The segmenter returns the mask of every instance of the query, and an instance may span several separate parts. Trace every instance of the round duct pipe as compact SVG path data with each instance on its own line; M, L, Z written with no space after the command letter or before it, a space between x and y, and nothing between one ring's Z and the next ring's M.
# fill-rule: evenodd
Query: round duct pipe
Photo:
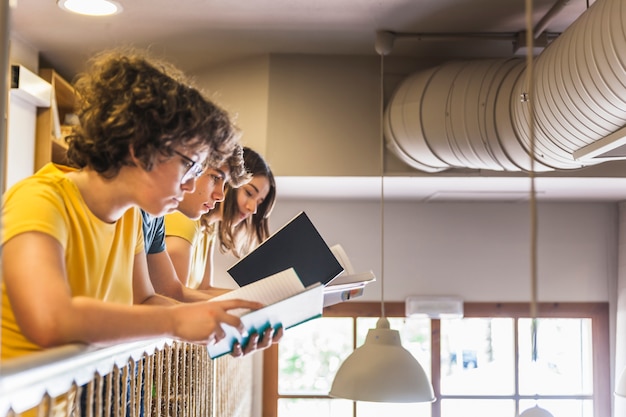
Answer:
M532 94L535 101L535 171L540 172L558 169L575 169L600 163L602 159L580 161L571 156L574 152L626 126L626 4L620 0L598 0L538 56L535 63L535 90L529 93L525 87L525 61L521 59L488 59L450 62L412 74L399 85L386 108L384 120L384 132L388 148L408 165L425 172L437 172L452 168L484 169L498 171L527 171L531 168L527 105L521 100L522 94Z

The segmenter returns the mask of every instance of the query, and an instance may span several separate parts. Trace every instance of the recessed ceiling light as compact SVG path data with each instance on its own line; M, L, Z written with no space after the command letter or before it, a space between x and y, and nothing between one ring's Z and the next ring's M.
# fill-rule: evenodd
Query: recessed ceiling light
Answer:
M57 3L60 8L66 11L84 15L97 16L105 16L117 14L121 12L122 8L120 4L114 1L108 0L57 0Z

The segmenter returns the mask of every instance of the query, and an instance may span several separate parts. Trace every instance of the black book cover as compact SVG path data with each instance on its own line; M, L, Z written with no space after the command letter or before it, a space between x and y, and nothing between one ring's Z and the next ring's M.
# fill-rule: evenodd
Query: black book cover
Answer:
M227 271L240 287L293 267L305 287L319 282L324 286L344 270L330 249L305 213L301 212L294 218L234 265Z

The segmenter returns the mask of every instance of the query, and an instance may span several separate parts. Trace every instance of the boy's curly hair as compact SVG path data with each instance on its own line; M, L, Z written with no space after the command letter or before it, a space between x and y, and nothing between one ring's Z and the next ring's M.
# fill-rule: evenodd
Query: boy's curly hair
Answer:
M225 163L228 165L230 179L228 185L237 188L251 180L252 174L246 169L244 158L244 148L238 144L234 149L233 153L228 157Z
M182 147L194 152L208 150L209 156L206 163L210 165L221 165L232 153L239 141L239 133L226 112L206 98L197 88L191 86L189 81L182 72L170 64L149 58L146 54L130 49L117 49L96 54L90 61L90 71L80 74L74 82L79 102L77 112L80 122L68 139L68 161L81 168L88 166L104 176L114 177L123 165L132 165L131 151L147 171L151 170L159 157L171 157L174 153L174 149Z

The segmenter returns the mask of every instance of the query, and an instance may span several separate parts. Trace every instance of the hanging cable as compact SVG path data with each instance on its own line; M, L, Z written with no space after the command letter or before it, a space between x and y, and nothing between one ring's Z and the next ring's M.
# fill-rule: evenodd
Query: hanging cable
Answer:
M531 287L531 302L530 306L531 324L531 347L532 351L531 355L532 363L536 365L537 357L537 317L538 313L537 302L538 295L537 258L537 207L535 183L535 141L534 84L534 65L533 44L534 38L532 29L533 4L532 0L526 0L525 5L526 35L527 46L526 61L526 76L525 78L526 90L522 95L522 100L528 107L528 121L530 148L530 167L529 171L530 185L530 200L529 204L530 208L530 265ZM553 417L550 412L536 405L520 414L520 417Z
M384 54L380 53L380 75L379 79L380 85L380 99L379 103L380 125L380 173L380 189L381 193L380 198L380 207L381 217L380 221L381 245L381 317L386 317L384 299L384 273L385 269L384 264L385 255L384 248L384 223L385 219L384 200L384 132L383 128L384 112L384 85L383 81L384 75Z
M527 50L526 59L526 91L525 101L527 105L529 117L528 121L530 145L530 168L529 172L530 184L530 263L531 285L531 301L530 310L532 331L531 329L532 341L532 357L533 363L537 358L537 297L538 293L537 284L537 214L535 180L535 134L534 111L534 73L533 69L534 65L533 46L534 38L532 30L532 11L533 7L532 0L526 0L526 11L525 15L527 28L526 33Z

